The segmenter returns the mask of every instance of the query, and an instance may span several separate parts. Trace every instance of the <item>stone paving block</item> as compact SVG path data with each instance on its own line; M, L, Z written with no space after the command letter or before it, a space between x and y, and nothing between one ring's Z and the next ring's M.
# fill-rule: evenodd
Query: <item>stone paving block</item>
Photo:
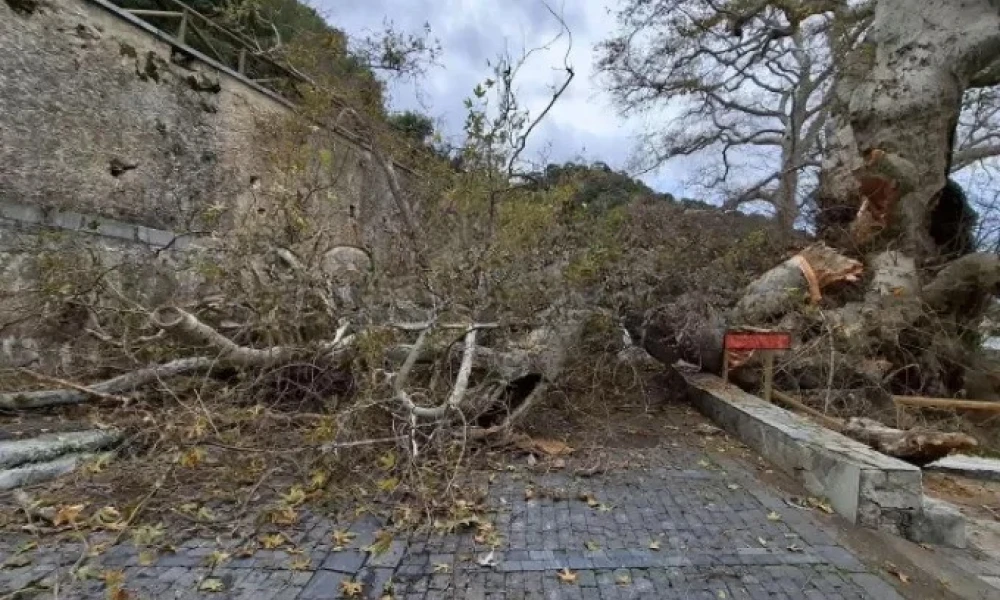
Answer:
M397 540L390 543L389 549L380 554L373 554L369 556L367 566L394 569L400 564L407 550L407 542Z
M565 473L526 478L504 472L495 477L486 501L501 511L493 521L504 544L495 550L496 568L483 567L474 561L487 550L473 542L473 531L444 536L417 532L405 540L398 534L386 553L373 557L361 550L384 523L368 514L347 525L304 512L299 531L288 531L312 560L315 572L290 570L291 553L261 549L253 558L229 560L214 572L231 580L233 588L219 599L252 598L257 600L338 598L341 580L356 578L362 582L367 596L375 598L387 581L393 580L394 597L419 599L470 598L474 600L541 599L604 600L608 598L715 599L720 591L730 599L829 598L894 598L892 587L867 569L850 551L834 542L811 512L790 507L747 473L728 465L726 474L708 469L662 468L647 472L629 471L579 482ZM208 572L204 557L219 545L212 539L193 539L178 545L178 553L163 555L155 567L141 567L130 543L113 548L97 561L111 568L125 568L141 596L154 600L206 599L196 586ZM567 501L522 501L525 485L566 490ZM359 536L348 550L330 552L330 531L348 528ZM80 547L72 551L46 547L45 565L72 565L79 556ZM601 512L576 499L582 491L615 505L611 512ZM88 598L86 582L76 582L61 598ZM559 583L557 572L567 567L577 575L575 584ZM699 464L702 454L693 453L684 457L684 465ZM615 580L615 574L628 573L631 583L622 587ZM0 588L16 575L0 570ZM15 549L21 540L3 539L0 546ZM779 523L766 519L771 510L783 516ZM658 552L647 547L654 538L661 543ZM726 486L735 480L742 487L735 493ZM800 553L784 550L793 543L803 549ZM436 572L439 564L449 565L450 573ZM598 543L599 550L590 550L588 543ZM761 546L757 538L767 539L769 546ZM100 588L91 597L103 597Z
M341 583L344 581L351 581L351 576L347 574L325 570L319 570L314 573L310 580L298 595L301 600L332 600L341 596Z
M371 568L367 566L356 575L356 580L362 583L365 597L377 600L383 597L384 592L391 590L391 583L393 579L394 570L390 568Z
M865 594L865 598L872 600L904 600L894 588L881 578L871 573L852 573L850 577L852 581L861 587Z
M367 557L367 553L355 550L344 550L330 553L323 562L322 567L324 569L336 571L344 573L355 573L362 567Z

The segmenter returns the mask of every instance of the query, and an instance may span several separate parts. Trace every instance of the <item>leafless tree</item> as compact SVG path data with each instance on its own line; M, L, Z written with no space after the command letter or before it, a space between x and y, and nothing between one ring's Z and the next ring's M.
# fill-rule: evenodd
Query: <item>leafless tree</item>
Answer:
M624 112L654 112L679 105L681 112L664 128L643 137L644 168L651 169L682 155L720 155L721 163L705 188L723 192L726 207L733 208L752 202L771 204L780 222L789 229L796 223L805 194L802 179L814 179L819 163L828 94L835 74L829 39L834 35L856 40L868 13L859 9L837 16L808 3L791 2L764 4L749 13L735 13L737 2L660 0L656 2L630 0L619 10L619 34L601 45L599 67L606 76L612 92ZM768 166L762 174L751 167L746 157L764 158Z
M755 3L715 0L699 0L695 2L630 0L618 11L619 34L602 44L599 66L623 112L665 116L667 124L642 136L639 167L652 170L671 160L694 155L706 160L697 183L706 193L715 197L732 210L752 202L769 205L784 228L794 227L815 190L829 114L829 102L839 58L854 49L870 27L875 2L809 1L764 1ZM996 134L997 95L988 72L974 80L964 98L951 167L953 173L975 165L982 166L1000 153L1000 140Z

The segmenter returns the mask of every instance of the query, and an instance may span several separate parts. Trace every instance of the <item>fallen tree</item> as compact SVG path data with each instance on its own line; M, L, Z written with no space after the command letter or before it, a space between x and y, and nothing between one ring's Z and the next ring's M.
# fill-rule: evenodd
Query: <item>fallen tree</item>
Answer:
M758 328L792 331L795 347L780 363L775 383L795 392L853 392L846 414L893 418L892 394L952 397L965 395L965 383L981 368L978 325L992 298L1000 293L1000 256L975 252L970 239L975 216L957 185L947 180L963 91L982 82L1000 60L1000 10L989 0L965 3L961 7L910 0L880 0L873 4L874 19L862 42L838 50L838 76L831 101L831 137L824 158L817 198L819 243L808 247L752 282L732 309L715 312L692 301L676 301L632 319L633 330L654 356L680 357L718 372L722 357L722 336L725 329ZM759 381L759 358L740 355L734 379L752 387ZM1000 400L1000 388L991 397Z

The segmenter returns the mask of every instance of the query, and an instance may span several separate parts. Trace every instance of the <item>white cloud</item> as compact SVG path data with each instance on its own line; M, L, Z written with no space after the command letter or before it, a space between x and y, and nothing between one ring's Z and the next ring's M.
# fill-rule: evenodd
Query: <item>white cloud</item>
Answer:
M379 30L387 18L402 30L417 30L427 23L443 46L442 67L434 68L419 82L392 82L389 88L390 107L395 110L416 109L434 117L449 138L459 136L465 116L463 102L474 86L490 74L487 62L506 50L515 53L547 43L559 32L559 24L538 0L313 0L314 5L337 27L354 37ZM572 32L573 43L569 58L576 75L570 88L536 132L528 148L527 158L560 162L573 159L600 160L616 168L625 168L640 124L620 117L594 75L594 46L611 33L615 23L603 0L552 0L551 7L562 15ZM567 46L565 37L547 51L532 56L518 81L520 100L536 115L549 99L549 88L560 80L560 69ZM655 188L676 193L681 191L680 179L673 168L642 177Z

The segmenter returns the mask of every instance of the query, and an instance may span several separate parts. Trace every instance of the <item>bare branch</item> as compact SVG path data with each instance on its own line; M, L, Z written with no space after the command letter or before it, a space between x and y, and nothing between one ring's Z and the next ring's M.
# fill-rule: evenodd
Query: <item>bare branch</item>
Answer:
M428 327L422 330L394 381L394 392L396 397L410 414L422 418L439 418L451 411L456 410L466 394L472 369L476 346L477 328L470 328L465 335L464 340L463 358L455 384L447 400L442 404L436 407L422 407L415 404L404 388L409 375L415 365L432 327Z

